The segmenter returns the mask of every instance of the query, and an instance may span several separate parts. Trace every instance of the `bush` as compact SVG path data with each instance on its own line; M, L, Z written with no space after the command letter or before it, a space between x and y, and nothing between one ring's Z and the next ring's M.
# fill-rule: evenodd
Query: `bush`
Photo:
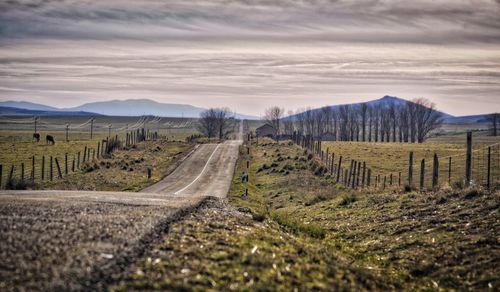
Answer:
M8 180L5 187L6 190L20 190L33 189L35 185L34 185L33 181L29 180L11 179L13 180Z
M415 190L415 188L411 186L406 184L404 187L404 192L413 192L411 191Z
M464 199L472 199L480 195L480 193L478 189L472 188L474 189L471 189L467 190L464 197L466 198Z
M317 167L314 173L317 176L322 176L327 172L327 168L324 166L321 166Z
M353 194L347 194L349 195L344 195L339 203L339 206L344 206L342 207L348 206L353 203L357 201L357 197Z
M325 201L329 200L333 198L333 196L328 194L320 194L314 197L310 200L305 203L305 206L309 206Z

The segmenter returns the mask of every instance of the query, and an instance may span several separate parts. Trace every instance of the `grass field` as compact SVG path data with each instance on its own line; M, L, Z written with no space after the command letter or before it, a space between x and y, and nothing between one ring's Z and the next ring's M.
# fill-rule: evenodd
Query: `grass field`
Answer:
M96 116L93 128L93 139L96 140L107 137L110 132L112 137L116 135L124 136L127 128L145 128L151 131L158 131L159 135L165 136L174 140L184 140L187 136L197 133L195 126L196 119L190 118L160 118L156 119L150 116L146 117L127 117L105 116ZM56 141L65 141L66 135L66 124L69 124L69 140L90 140L90 123L85 123L89 121L90 117L70 116L43 116L37 123L37 130L41 135L43 140L47 134L54 136ZM32 117L14 116L0 116L0 141L32 141L32 134L34 131L34 123ZM109 130L111 124L111 133Z
M496 289L500 284L497 274L497 265L500 254L497 237L500 232L497 222L500 208L500 192L489 193L481 189L444 189L434 193L402 192L391 191L372 193L350 190L336 184L327 176L315 176L314 169L320 163L314 158L310 159L303 150L286 142L279 144L261 140L259 146L252 145L250 157L243 146L240 152L240 158L229 196L230 207L221 202L214 202L185 220L174 224L168 234L135 267L129 279L114 288L119 291L149 289L280 290L471 290ZM245 170L247 157L251 162L249 172L249 195L245 198L245 185L241 182L240 173Z
M401 143L374 143L352 142L322 142L323 150L329 149L329 153L335 153L336 163L341 155L343 159L344 167L348 167L350 160L366 162L367 166L371 168L374 175L386 176L388 180L392 172L395 183L399 176L400 171L402 176L402 186L408 181L408 158L411 150L414 154L414 182L418 183L421 159L425 159L425 187L430 187L432 183L432 168L433 156L437 153L440 163L439 167L440 185L448 184L449 176L449 157L452 156L451 183L458 183L463 181L465 172L466 134L460 133L433 138L421 144ZM500 137L486 136L484 132L474 132L473 137L473 179L485 184L486 178L486 162L487 152L486 145L496 145L492 148L491 175L494 182L500 183L500 149L498 143L500 143Z
M72 169L72 161L77 159L79 151L82 160L85 146L96 151L98 142L107 138L110 133L113 138L116 134L121 140L125 139L127 126L144 127L152 131L159 131L159 135L168 140L169 145L161 145L160 148L166 147L165 157L171 157L176 153L185 151L191 147L183 144L187 137L197 133L195 126L195 119L171 118L154 119L153 117L144 118L138 117L119 117L99 116L95 117L92 139L90 139L90 124L78 126L87 123L90 117L65 116L41 117L37 124L37 131L42 135L40 143L32 142L32 136L34 129L33 119L29 117L17 117L1 116L0 121L0 164L3 168L1 179L4 188L12 164L14 167L14 178L21 178L21 166L24 162L25 178L31 177L32 167L32 157L35 156L35 180L38 188L63 187L59 182L48 182L50 157L57 158L64 173L65 169L65 157L68 156L68 167ZM130 188L120 183L112 183L104 185L98 180L85 182L88 186L83 186L86 190L90 188L90 182L96 183L94 189L106 188L115 190ZM45 172L45 181L41 183L41 163L43 155L46 159ZM47 133L55 137L56 145L47 145L44 140ZM103 180L113 181L118 178L109 170ZM166 162L159 158L157 162L149 161L148 164L161 165ZM132 157L142 155L131 150L130 154L124 154ZM68 135L69 141L66 141L66 123L70 124ZM79 186L75 184L66 187L75 189ZM54 161L54 177L57 175ZM141 176L145 176L145 170L141 172ZM128 159L119 156L119 160ZM108 125L112 125L110 132ZM154 147L159 145L148 145ZM98 172L105 172L103 169Z

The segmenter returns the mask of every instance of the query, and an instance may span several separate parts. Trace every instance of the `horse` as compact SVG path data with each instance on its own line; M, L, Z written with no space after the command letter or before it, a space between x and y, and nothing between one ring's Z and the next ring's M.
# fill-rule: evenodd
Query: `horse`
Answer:
M35 142L40 142L40 134L38 133L34 133L33 136L32 141L35 140L37 141Z
M47 144L51 143L53 146L55 143L54 137L50 135L46 135L46 140Z

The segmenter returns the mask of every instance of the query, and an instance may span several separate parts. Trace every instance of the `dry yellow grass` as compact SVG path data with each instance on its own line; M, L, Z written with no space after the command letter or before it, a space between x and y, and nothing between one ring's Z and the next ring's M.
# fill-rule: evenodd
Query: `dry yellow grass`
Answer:
M439 159L439 170L440 184L446 184L449 179L449 157L452 156L451 179L451 184L463 181L465 174L465 161L466 145L465 134L449 139L452 143L445 143L445 137L435 139L421 144L399 143L378 143L356 142L323 142L323 151L329 149L329 153L335 153L335 160L337 164L340 155L343 160L343 168L348 167L351 160L366 162L367 167L371 168L374 175L381 175L381 181L385 175L388 181L391 173L395 183L401 171L403 185L407 182L408 176L409 153L413 151L414 159L414 184L418 185L421 164L421 160L425 158L425 187L430 187L432 183L432 164L435 153ZM473 136L473 179L484 183L486 179L486 163L487 151L485 146L500 143L500 137ZM492 178L500 183L500 164L498 160L500 149L498 145L492 148Z

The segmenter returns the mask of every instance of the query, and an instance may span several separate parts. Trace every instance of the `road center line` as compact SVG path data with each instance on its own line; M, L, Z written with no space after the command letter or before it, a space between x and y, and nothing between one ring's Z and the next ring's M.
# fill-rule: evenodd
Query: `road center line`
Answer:
M221 144L217 144L216 148L214 150L207 161L204 167L200 173L193 181L183 188L175 192L174 195L177 195L188 188L198 180L204 172L207 167L209 164L213 156Z

